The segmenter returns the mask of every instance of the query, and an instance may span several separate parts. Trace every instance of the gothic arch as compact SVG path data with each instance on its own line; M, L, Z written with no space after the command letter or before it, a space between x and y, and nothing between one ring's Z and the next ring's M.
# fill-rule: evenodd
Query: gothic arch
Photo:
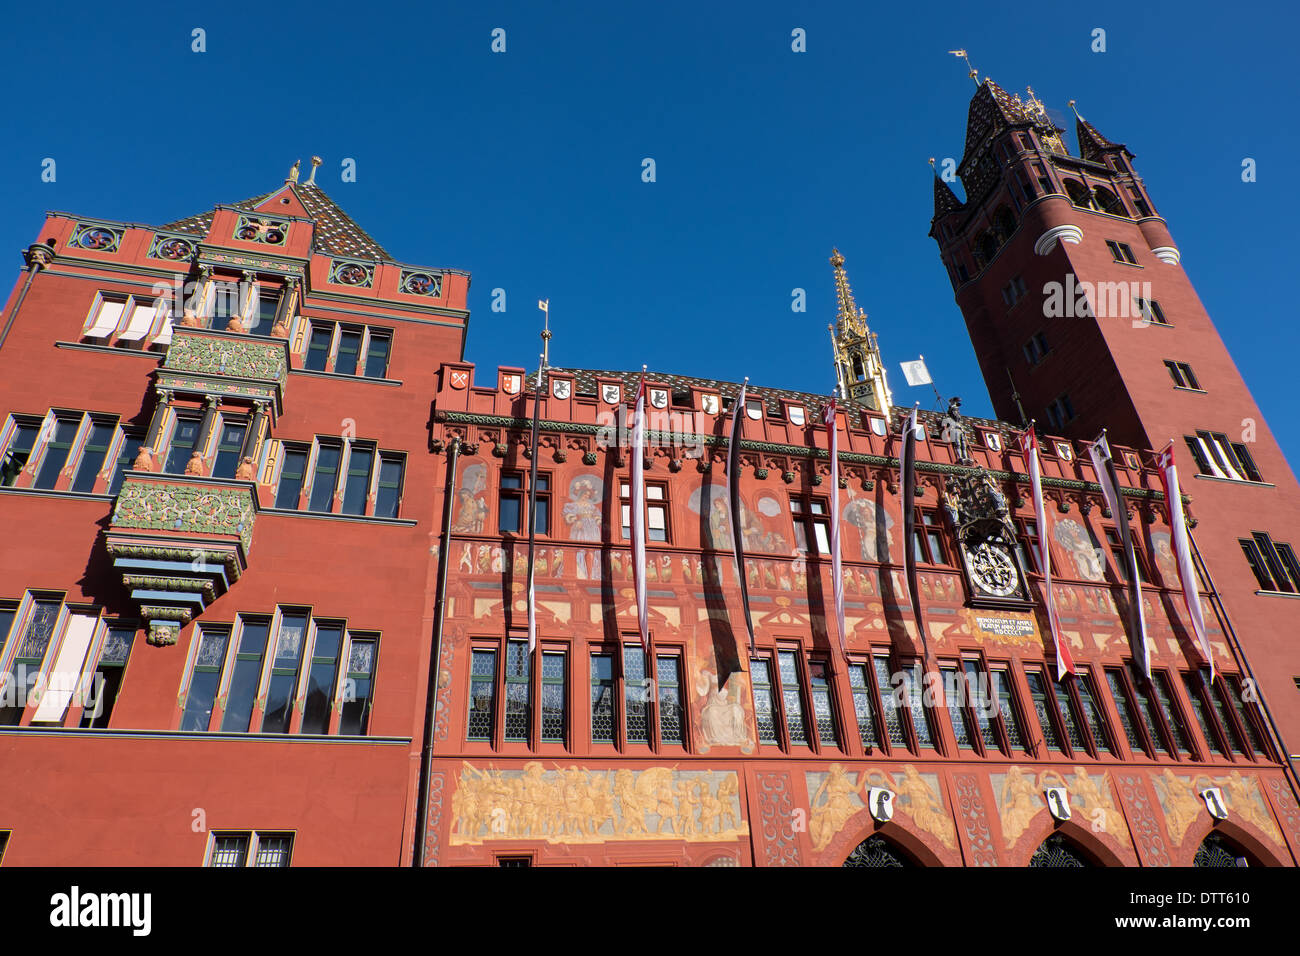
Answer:
M874 837L882 838L894 853L902 858L905 864L918 867L940 867L944 865L937 855L919 838L894 821L879 823L868 818L852 837L848 853L839 865L844 866L849 865L848 860L859 847Z
M1088 209L1094 208L1094 206L1090 192L1087 186L1077 180L1067 178L1062 181L1071 203L1077 207Z
M1114 215L1127 217L1128 214L1122 202L1114 192L1103 186L1099 186L1094 189L1094 195L1097 204L1101 211Z
M1217 834L1239 851L1239 855L1245 856L1250 866L1274 867L1291 865L1290 861L1281 860L1274 851L1239 825L1230 820L1212 820L1207 824L1190 828L1184 839L1182 846L1188 855L1179 865L1192 866L1196 850L1212 835Z
M1031 866L1035 854L1049 841L1055 839L1063 840L1067 844L1070 851L1082 858L1085 863L1094 867L1122 867L1126 865L1124 861L1094 835L1089 828L1081 825L1073 820L1058 822L1036 842L1029 847L1020 866Z

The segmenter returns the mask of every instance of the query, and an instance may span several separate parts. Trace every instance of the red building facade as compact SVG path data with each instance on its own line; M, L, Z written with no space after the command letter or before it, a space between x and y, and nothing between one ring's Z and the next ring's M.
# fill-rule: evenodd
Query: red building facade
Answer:
M1204 599L1216 677L1188 635L1157 472L1140 414L1085 405L1041 436L1048 528L1037 527L1017 428L1003 421L922 417L915 540L903 541L898 463L902 410L891 406L879 351L835 253L837 359L850 398L837 417L840 484L832 487L822 396L761 387L748 392L740 457L741 521L734 528L726 498L729 422L737 384L648 372L647 496L649 646L639 638L630 557L628 412L640 376L618 371L500 368L488 374L463 361L468 275L399 264L316 187L294 176L278 191L157 229L51 213L8 302L0 329L1 507L12 534L0 558L0 667L22 691L0 714L0 757L15 783L0 800L3 864L786 865L1294 865L1300 852L1300 808L1275 723L1277 690L1251 676L1273 666L1267 637L1254 645L1222 582L1241 546L1211 545L1200 487L1190 489L1189 516L1219 588ZM1154 679L1136 673L1110 516L1086 454L1088 414L1110 425L1123 496L1141 557ZM1033 250L1006 249L960 278L948 233L967 209L940 183L937 231L969 317L1015 260L1036 265ZM1056 605L1078 674L1057 682L1036 550L1048 536ZM828 546L832 494L842 508L847 654L835 634ZM536 498L536 651L527 650L527 505ZM1017 420L996 385L1003 340L971 322L1000 417ZM918 632L903 576L905 547L916 553L925 641ZM739 537L756 640L748 646L732 544ZM158 283L181 279L170 313ZM1279 470L1270 493L1295 499ZM1080 321L1081 350L1099 345Z

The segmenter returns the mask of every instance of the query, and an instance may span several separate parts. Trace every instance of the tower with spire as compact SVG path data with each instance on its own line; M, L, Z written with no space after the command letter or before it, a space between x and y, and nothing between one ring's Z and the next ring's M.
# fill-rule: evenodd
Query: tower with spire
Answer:
M829 262L833 265L838 317L831 329L837 376L842 398L863 404L876 411L889 412L892 400L876 336L868 327L866 313L856 305L844 267L845 258L834 248Z

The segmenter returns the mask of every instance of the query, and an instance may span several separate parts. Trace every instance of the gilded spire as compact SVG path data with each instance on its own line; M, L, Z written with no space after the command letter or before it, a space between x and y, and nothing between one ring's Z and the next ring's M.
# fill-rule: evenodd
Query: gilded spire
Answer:
M869 331L866 313L856 305L844 267L845 258L834 248L829 261L834 271L837 305L837 322L832 328L836 364L837 379L841 384L841 394L846 399L864 404L878 411L888 411L892 402L875 334Z

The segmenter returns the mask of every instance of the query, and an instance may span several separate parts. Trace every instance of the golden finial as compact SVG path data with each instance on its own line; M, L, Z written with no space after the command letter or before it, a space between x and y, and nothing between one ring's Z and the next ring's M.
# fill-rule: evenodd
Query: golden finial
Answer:
M950 55L958 56L964 59L969 71L968 75L978 88L979 85L978 72L971 64L967 51L963 49L948 51Z
M859 334L866 329L866 314L856 306L848 279L844 269L845 259L836 247L829 261L834 270L837 300L837 325L841 333L848 331Z
M314 180L317 168L324 162L319 156L311 156L311 169L308 180L306 181L305 185L314 185Z
M298 183L300 164L300 158L292 165L286 183Z
M1077 120L1083 121L1083 118L1079 112L1076 107L1076 101L1072 99L1067 102L1069 106L1075 114Z

